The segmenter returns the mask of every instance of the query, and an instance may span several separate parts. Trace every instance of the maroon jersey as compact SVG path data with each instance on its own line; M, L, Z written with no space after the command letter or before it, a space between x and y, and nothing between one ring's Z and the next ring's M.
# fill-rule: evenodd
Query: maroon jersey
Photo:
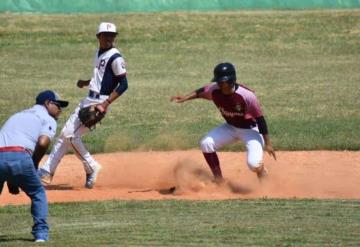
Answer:
M208 100L212 100L221 113L224 118L228 124L232 125L239 128L250 128L256 126L256 121L255 119L262 116L261 108L259 103L254 92L243 85L236 85L236 89L234 93L230 95L224 95L216 83L212 83L205 86L203 91L198 94L198 98L203 98Z

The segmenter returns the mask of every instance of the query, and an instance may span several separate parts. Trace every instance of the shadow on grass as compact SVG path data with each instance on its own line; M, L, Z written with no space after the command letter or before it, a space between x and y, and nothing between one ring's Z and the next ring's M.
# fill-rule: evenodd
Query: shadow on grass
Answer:
M32 238L25 238L21 237L17 238L16 237L12 238L11 236L1 235L0 236L0 243L3 242L15 242L19 241L28 242L34 242L34 239Z

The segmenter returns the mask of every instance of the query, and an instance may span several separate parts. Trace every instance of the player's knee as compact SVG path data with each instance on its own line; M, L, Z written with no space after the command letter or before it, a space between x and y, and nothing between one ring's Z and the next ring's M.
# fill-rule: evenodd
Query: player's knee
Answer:
M263 165L262 160L263 159L257 158L248 158L247 162L249 169L255 172L256 172L261 169Z
M202 151L202 152L207 153L211 153L216 151L215 148L215 143L213 139L213 138L207 136L202 139L201 139L200 143L200 147Z

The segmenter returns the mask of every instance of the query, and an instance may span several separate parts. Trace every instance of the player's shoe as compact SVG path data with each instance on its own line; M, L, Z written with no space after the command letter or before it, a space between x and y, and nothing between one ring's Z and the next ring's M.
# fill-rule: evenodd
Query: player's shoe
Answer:
M40 234L39 236L33 236L35 237L34 242L37 243L43 243L48 241L48 236L44 236L44 234Z
M257 172L257 176L260 182L267 178L268 176L268 170L263 166L262 165L262 169L261 169Z
M93 169L93 172L89 174L86 174L86 180L85 187L88 189L92 189L94 187L98 174L101 169L102 168L100 164L96 164Z
M38 243L42 243L47 241L47 240L39 238L40 239L35 239L34 243L35 242Z
M51 184L53 177L54 176L45 170L41 168L40 168L38 172L40 179L43 184L47 185Z

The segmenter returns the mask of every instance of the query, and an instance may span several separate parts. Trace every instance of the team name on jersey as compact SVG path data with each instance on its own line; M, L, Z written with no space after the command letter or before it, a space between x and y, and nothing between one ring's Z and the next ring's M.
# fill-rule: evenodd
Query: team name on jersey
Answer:
M236 117L236 116L240 117L244 116L244 113L240 112L233 112L227 111L222 107L218 107L218 108L223 116L230 117Z

